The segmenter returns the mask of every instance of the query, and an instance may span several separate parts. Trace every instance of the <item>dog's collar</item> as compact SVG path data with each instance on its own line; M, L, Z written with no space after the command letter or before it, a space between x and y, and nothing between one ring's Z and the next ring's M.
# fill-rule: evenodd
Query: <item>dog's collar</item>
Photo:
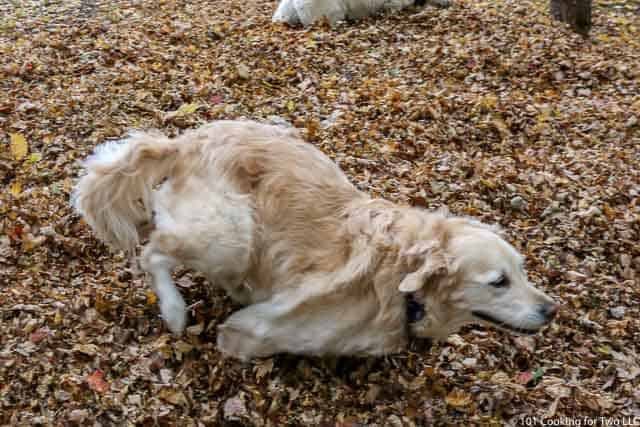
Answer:
M412 351L419 353L425 353L429 351L432 345L432 341L431 338L413 336L411 324L419 321L425 318L426 314L426 310L424 305L417 301L413 293L405 294L406 306L406 326L409 349Z
M422 320L425 316L425 309L424 305L417 301L413 292L405 294L406 306L406 315L407 323L413 323Z

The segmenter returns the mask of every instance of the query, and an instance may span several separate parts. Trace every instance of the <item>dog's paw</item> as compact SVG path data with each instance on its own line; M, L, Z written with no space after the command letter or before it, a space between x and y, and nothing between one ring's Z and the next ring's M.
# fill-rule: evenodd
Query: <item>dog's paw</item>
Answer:
M187 323L187 311L185 302L182 299L178 300L175 299L160 303L160 309L162 317L168 328L175 335L179 336L183 333Z
M226 356L235 358L245 362L257 357L268 357L278 352L271 341L265 337L258 337L249 332L241 330L226 324L218 325L217 344L217 349Z

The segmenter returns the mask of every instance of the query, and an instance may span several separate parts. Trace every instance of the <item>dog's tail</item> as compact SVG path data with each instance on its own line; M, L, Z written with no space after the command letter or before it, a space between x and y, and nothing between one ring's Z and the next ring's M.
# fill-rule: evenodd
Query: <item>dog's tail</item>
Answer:
M159 133L137 132L131 134L129 138L119 142L108 142L97 147L93 155L83 163L87 173L79 180L72 197L72 202L75 208L84 218L100 239L117 249L133 252L140 239L140 228L152 220L152 205L151 194L154 186L169 174L179 155L178 145L174 141Z

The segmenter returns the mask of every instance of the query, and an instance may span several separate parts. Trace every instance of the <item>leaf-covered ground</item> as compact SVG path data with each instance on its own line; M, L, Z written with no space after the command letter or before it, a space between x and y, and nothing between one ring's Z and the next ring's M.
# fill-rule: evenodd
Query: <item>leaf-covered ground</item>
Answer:
M332 28L320 25L307 30L271 24L274 0L122 0L116 1L8 0L0 2L0 371L0 423L6 425L358 425L501 424L524 425L527 417L620 417L640 415L640 170L640 3L636 1L595 2L592 36L585 40L547 18L546 2L525 0L458 1L449 9L428 8ZM446 204L453 212L503 224L514 244L527 254L531 279L565 305L556 323L534 338L521 338L474 326L433 347L417 346L398 356L374 359L322 359L282 356L245 364L221 358L214 345L216 325L236 309L221 292L208 290L202 276L181 270L176 277L191 308L190 332L180 340L168 335L159 318L154 296L128 262L99 243L69 207L70 190L79 171L77 161L105 140L122 136L131 128L159 127L171 135L213 119L241 117L290 123L304 129L305 138L334 158L361 189L395 201L433 208Z

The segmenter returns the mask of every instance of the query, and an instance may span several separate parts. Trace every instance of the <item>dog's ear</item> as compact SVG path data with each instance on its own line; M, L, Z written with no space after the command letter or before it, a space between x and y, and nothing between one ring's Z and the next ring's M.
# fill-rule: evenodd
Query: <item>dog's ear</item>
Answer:
M420 290L425 284L430 277L447 274L449 265L448 259L442 251L432 242L422 242L401 253L401 257L405 258L406 265L418 267L414 271L407 274L400 283L398 289L402 292L410 293Z

